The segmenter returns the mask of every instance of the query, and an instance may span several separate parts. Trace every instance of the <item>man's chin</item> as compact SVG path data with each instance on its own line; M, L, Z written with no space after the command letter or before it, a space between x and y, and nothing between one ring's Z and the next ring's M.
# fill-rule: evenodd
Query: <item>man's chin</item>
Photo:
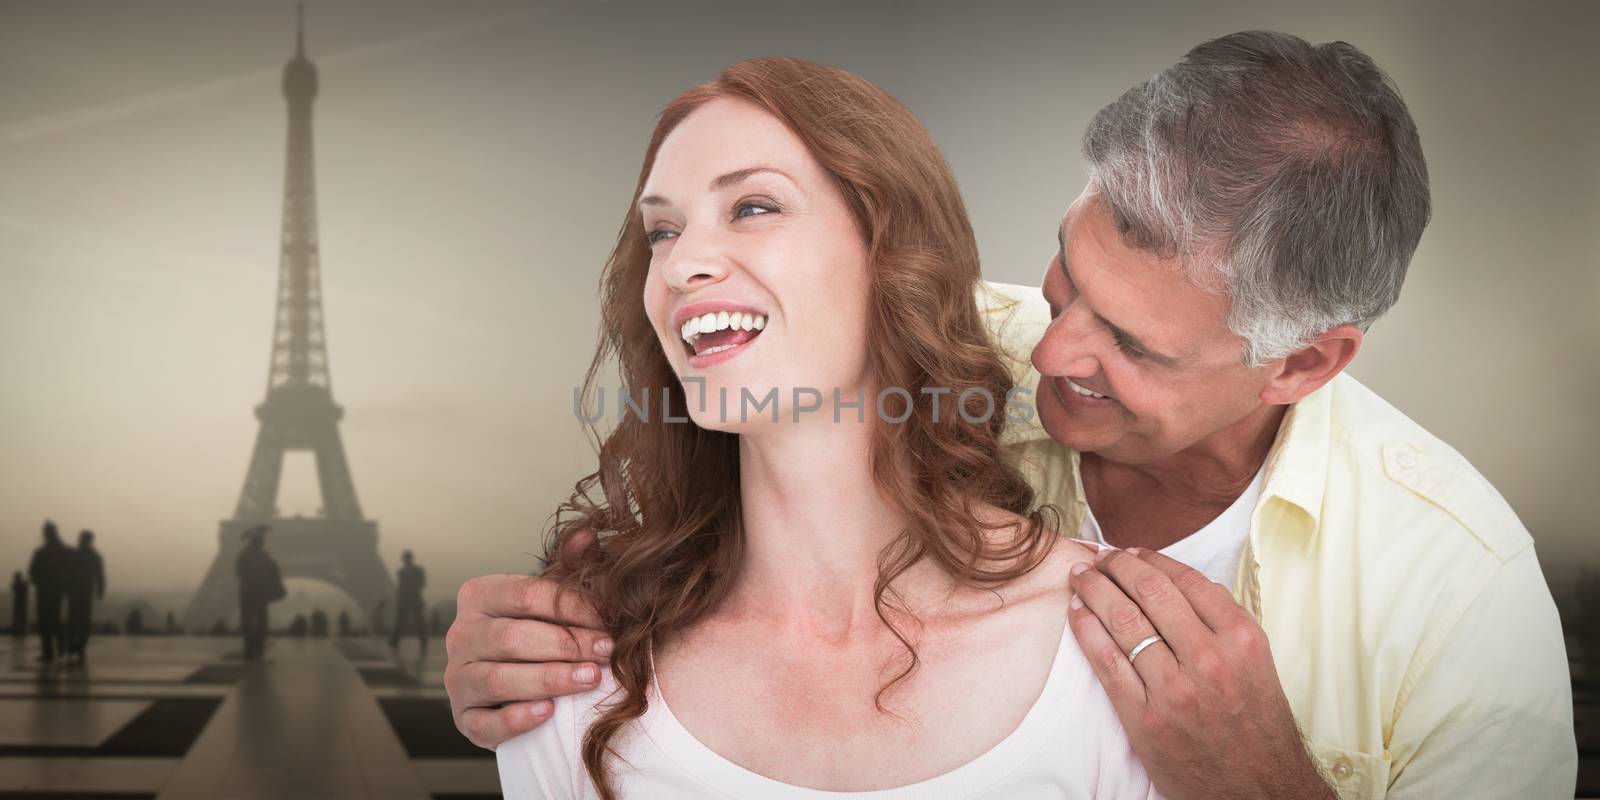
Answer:
M1110 444L1115 440L1104 431L1094 430L1076 423L1071 413L1057 404L1052 398L1039 404L1038 413L1041 426L1055 443L1080 452L1093 452Z

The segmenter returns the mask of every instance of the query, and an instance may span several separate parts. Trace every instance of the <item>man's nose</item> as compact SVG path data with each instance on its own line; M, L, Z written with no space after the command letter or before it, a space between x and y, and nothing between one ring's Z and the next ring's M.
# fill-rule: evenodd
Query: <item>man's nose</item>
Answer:
M1033 350L1031 360L1042 375L1086 378L1095 375L1100 369L1098 356L1094 353L1093 321L1081 303L1073 303L1066 307L1051 321L1039 343Z

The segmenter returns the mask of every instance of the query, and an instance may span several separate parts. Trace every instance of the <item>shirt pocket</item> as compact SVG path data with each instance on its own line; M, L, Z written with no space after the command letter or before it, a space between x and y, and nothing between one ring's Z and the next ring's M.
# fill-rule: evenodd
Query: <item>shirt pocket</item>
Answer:
M1311 741L1310 750L1325 778L1341 800L1381 800L1386 796L1390 770L1390 761L1386 753L1380 756L1358 751L1347 750Z

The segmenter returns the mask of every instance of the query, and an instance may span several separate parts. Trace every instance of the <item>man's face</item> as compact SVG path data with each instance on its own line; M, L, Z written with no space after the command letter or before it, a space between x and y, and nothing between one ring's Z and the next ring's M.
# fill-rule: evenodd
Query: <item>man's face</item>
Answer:
M1177 259L1164 259L1124 244L1109 208L1088 190L1066 212L1060 232L1061 246L1049 263L1041 289L1052 310L1052 322L1031 356L1042 377L1036 401L1041 422L1053 439L1069 447L1123 463L1151 463L1187 449L1261 408L1260 394L1269 377L1267 368L1245 368L1241 362L1245 342L1226 327L1227 297L1197 288L1183 276Z

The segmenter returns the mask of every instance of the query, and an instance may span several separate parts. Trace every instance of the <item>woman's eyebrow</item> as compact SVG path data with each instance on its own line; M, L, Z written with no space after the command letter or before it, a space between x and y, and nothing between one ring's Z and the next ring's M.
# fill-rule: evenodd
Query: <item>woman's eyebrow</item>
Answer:
M783 171L772 166L759 165L732 171L716 178L711 182L708 188L712 191L717 191L739 183L759 173L770 172L781 176L793 183L797 183L792 177Z
M772 173L781 176L797 186L800 185L789 174L775 167L760 165L735 170L714 178L708 186L708 191L718 191L741 182L757 174L764 173ZM672 204L667 198L659 195L647 195L640 198L638 206L667 206Z

